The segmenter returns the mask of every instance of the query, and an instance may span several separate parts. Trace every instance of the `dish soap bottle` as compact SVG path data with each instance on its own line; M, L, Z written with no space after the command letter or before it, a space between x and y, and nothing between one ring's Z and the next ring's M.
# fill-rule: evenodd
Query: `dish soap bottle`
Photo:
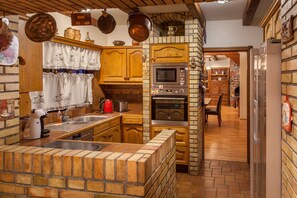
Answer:
M59 110L57 114L57 122L60 123L62 122L62 114L60 110Z

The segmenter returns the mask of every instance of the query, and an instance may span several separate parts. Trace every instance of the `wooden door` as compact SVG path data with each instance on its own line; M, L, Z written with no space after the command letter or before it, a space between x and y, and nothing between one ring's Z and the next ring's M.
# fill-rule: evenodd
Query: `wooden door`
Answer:
M143 142L143 130L142 125L137 125L127 124L129 125L124 125L123 130L123 139L124 143L133 143L142 144Z
M142 49L127 49L127 74L129 82L142 82L142 69L143 65L142 58L143 52L142 54Z
M43 89L42 77L43 77L42 53L42 43L40 43L34 42L27 38L24 31L25 27L26 21L22 19L19 20L18 29L18 39L20 40L19 45L19 56L23 57L26 63L25 65L20 65L19 68L19 92L42 91Z
M127 78L126 65L126 50L124 49L104 49L102 53L102 67L100 73L101 73L100 77L100 81L109 82L125 82Z
M120 125L117 125L113 127L109 130L109 141L113 142L117 142L119 143L123 142L121 140L121 130Z
M175 62L188 62L189 58L189 49L188 44L159 44L157 45L152 45L151 48L151 59L153 63L164 63Z
M189 149L188 147L180 146L176 146L176 164L183 165L188 165L189 161Z
M93 141L104 142L108 142L112 141L110 139L110 135L109 130L102 132L94 136L93 137Z

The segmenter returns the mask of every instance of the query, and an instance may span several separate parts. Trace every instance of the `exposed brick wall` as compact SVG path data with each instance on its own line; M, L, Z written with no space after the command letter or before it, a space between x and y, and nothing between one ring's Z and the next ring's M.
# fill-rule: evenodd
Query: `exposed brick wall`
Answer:
M281 14L282 22L286 21L290 16L294 17L293 27L294 29L294 40L282 46L282 88L283 100L285 95L288 95L293 107L293 128L292 133L287 133L284 131L282 131L282 197L297 197L297 191L296 187L297 179L297 163L296 159L297 155L297 112L297 74L297 0L281 0Z
M0 100L14 99L15 117L0 121L0 145L9 144L13 144L19 142L19 86L19 69L18 64L11 66L4 66L0 65ZM6 18L10 20L9 28L16 37L18 34L18 16L10 16Z
M202 159L202 139L203 139L202 135L203 125L201 117L202 117L201 96L199 92L198 87L200 72L202 72L202 66L199 62L201 61L203 55L202 48L203 41L202 40L202 29L197 19L193 19L190 15L185 22L185 36L176 36L160 37L152 32L150 38L146 40L143 46L143 52L147 58L143 65L143 125L143 141L145 142L149 141L150 137L150 92L150 52L150 44L171 43L189 43L189 60L194 57L198 66L194 69L189 68L189 113L190 117L189 122L189 144L190 142L189 151L190 154L189 159L189 173L192 175L198 175Z
M108 197L112 195L117 195L117 197L169 197L171 198L176 197L175 192L176 173L175 154L175 131L163 131L139 150L135 153L128 153L100 151L67 150L38 147L12 146L0 146L0 197L25 197L29 196L40 197L82 197L87 198Z

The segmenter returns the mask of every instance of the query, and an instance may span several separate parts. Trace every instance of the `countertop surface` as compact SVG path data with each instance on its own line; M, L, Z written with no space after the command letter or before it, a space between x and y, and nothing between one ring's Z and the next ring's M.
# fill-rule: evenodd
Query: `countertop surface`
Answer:
M129 110L126 112L103 113L95 112L87 114L80 116L91 115L103 115L108 117L105 119L94 122L90 122L86 124L77 125L74 130L64 131L58 131L59 127L54 127L57 129L55 130L51 130L50 133L49 137L38 139L21 139L19 145L26 146L34 146L41 147L51 142L65 138L89 129L93 128L97 125L99 125L110 121L114 119L119 118L124 115L134 115L141 116L142 114L142 105L136 104L129 104ZM100 150L102 151L119 152L135 152L140 149L143 145L141 144L116 143L105 143L99 142L103 144L107 144L109 145ZM52 124L48 124L43 128L47 128L52 125L55 125L55 123L50 123ZM78 140L70 140L73 141L80 141Z

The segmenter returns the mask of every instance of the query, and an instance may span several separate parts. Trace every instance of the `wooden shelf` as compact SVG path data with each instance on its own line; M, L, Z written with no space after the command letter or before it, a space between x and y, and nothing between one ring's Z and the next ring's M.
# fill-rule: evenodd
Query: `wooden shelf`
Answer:
M228 76L228 74L213 74L210 76Z
M104 48L102 46L98 45L97 45L90 43L85 42L76 40L63 37L59 36L57 36L51 39L52 43L53 42L69 45L78 47L88 49L99 51L100 51Z

